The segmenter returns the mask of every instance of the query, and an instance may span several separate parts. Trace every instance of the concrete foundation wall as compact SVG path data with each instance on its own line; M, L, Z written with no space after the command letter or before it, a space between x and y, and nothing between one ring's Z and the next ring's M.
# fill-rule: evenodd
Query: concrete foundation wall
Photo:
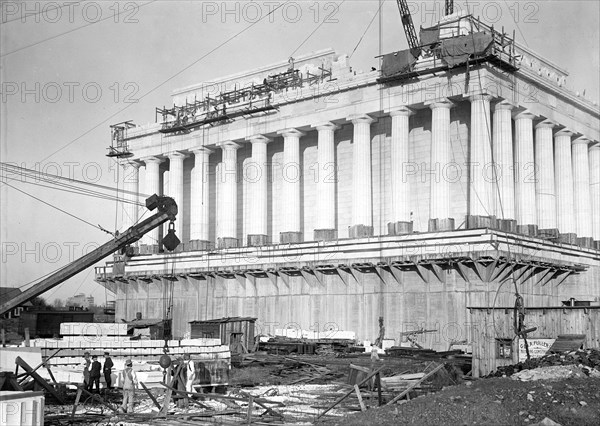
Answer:
M173 330L175 338L187 336L190 331L189 321L234 316L258 317L256 333L274 334L275 328L292 328L324 331L332 328L356 332L358 340L374 340L378 333L378 316L384 316L387 338L399 339L399 332L422 328L439 330L418 338L424 346L440 350L447 348L451 340L471 339L467 306L512 306L514 302L514 287L510 280L502 284L482 282L473 270L468 271L466 282L454 269L444 270L442 283L430 271L426 275L427 283L414 271L399 272L399 283L387 272L340 272L344 279L337 274L316 273L319 280L300 276L276 277L276 284L268 278L245 278L231 279L220 277L203 279L181 278L177 281L163 280L116 282L116 321L135 318L136 312L141 312L143 318L163 318L172 300ZM600 268L594 265L583 274L570 276L561 286L552 281L541 286L534 277L518 285L526 306L560 306L562 301L574 297L580 300L597 300L600 293Z

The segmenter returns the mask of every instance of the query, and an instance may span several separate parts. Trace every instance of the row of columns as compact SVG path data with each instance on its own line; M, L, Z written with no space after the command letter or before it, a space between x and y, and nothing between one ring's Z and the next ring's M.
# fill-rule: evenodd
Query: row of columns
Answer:
M534 126L535 115L523 110L513 116L514 105L501 100L491 108L492 97L485 95L470 96L471 109L468 210L467 223L501 228L503 223L512 230L535 236L539 231L560 235L572 243L575 237L600 240L600 209L592 209L600 200L600 147L597 143L588 150L589 139L581 137L571 141L573 133L564 129L553 134L555 124L544 120ZM429 103L431 111L431 146L430 167L436 171L430 182L429 231L454 230L456 222L451 213L451 181L442 176L439 170L453 161L450 137L450 111L454 104L448 98ZM371 153L371 124L375 121L368 114L347 117L353 124L353 144L352 225L349 230L350 237L367 237L373 235ZM415 113L405 105L385 111L391 115L391 220L388 224L388 233L394 235L412 232L409 182L406 178L405 167L409 162L409 117ZM336 190L334 134L339 127L330 121L311 126L318 132L315 240L331 240L337 237L335 196ZM237 150L241 145L232 141L224 141L217 144L222 150L222 160L217 167L216 233L218 247L237 247ZM283 231L280 235L280 243L301 242L300 157L300 139L305 133L293 128L279 131L284 140L282 194ZM261 134L247 138L252 147L252 163L256 166L247 172L249 196L247 244L254 246L267 244L267 174L267 144L272 140ZM211 150L202 147L194 150L195 162L191 186L190 249L203 249L209 246L208 165ZM168 155L170 163L168 192L181 205L183 199L183 162L185 154L177 152ZM159 158L151 157L143 159L146 164L146 193L159 193ZM131 193L138 192L137 165L128 163L125 170L134 178L124 188ZM144 236L143 243L154 246L158 240L158 229ZM137 221L135 206L130 206L126 212L132 223ZM182 234L181 219L176 224L176 233ZM498 220L496 227L486 220Z

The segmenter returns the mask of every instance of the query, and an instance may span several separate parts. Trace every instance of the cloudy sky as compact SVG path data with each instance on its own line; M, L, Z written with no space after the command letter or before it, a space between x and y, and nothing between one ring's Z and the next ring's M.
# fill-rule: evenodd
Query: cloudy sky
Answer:
M154 121L154 107L168 105L173 89L285 60L290 57L329 47L350 55L353 68L367 70L378 64L375 55L408 47L395 1L383 1L381 22L376 16L381 4L377 1L259 1L255 2L141 1L22 2L2 0L1 49L1 161L114 187L116 178L114 163L104 155L110 142L109 124L127 120L142 124ZM455 9L468 10L490 24L516 32L517 40L570 72L569 85L594 100L599 100L599 1L456 1ZM108 240L109 236L100 230L57 210L1 183L2 233L1 285L22 286L82 255L84 251ZM101 200L25 183L3 172L1 180L95 225L115 230L116 202ZM43 295L51 302L81 292L94 295L100 304L113 297L95 283L90 269ZM444 1L409 1L416 27L429 26L440 16Z

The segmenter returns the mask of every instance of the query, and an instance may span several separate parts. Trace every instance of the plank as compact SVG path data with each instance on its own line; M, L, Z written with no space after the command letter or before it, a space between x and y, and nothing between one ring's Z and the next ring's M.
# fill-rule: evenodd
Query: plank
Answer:
M51 385L30 367L25 361L20 358L22 357L18 357L15 359L15 363L29 373L30 376L47 391L57 399L61 404L65 404L65 402L62 398Z
M354 392L354 388L348 392L337 400L326 409L320 414L317 417L317 419L321 417L349 396ZM359 387L368 381L374 376L379 373L385 367L381 367L372 372L356 386L360 386Z
M141 386L148 395L154 404L159 410L159 412L162 408L155 397L154 396L146 386L143 382L139 382Z
M163 402L163 406L157 414L157 416L165 416L167 413L169 405L171 400L172 394L174 390L172 386L175 385L177 380L179 380L179 376L184 363L180 363L178 367L176 368L175 373L171 379L170 384L171 386L167 386L165 383L160 383L169 388L166 393ZM171 366L167 374L171 373Z
M354 387L359 403L361 411L366 411L366 408L364 404L360 390L357 384L355 384Z
M419 385L428 378L444 367L444 364L439 364L438 366L434 368L431 372L428 373L405 390L395 397L389 402L385 405L388 406L394 403L407 394L415 387Z
M247 420L247 424L251 424L252 423L252 419L253 401L254 399L251 395L249 398L248 405Z
M77 408L78 405L82 394L82 388L78 388L78 390L76 396L75 402L73 406L72 413L72 419L74 419Z
M39 364L32 370L33 372L37 371L40 367L44 366L48 361L59 353L62 349L63 348L59 348L51 355L44 360ZM21 377L20 382L22 382L31 374L27 372L26 372L19 375Z

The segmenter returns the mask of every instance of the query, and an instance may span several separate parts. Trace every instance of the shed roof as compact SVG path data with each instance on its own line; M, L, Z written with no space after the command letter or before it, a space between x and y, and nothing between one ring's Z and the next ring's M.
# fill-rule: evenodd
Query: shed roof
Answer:
M224 317L219 319L199 320L191 321L188 323L193 324L205 324L220 323L239 322L246 321L250 322L254 322L258 319L257 318L249 317Z

